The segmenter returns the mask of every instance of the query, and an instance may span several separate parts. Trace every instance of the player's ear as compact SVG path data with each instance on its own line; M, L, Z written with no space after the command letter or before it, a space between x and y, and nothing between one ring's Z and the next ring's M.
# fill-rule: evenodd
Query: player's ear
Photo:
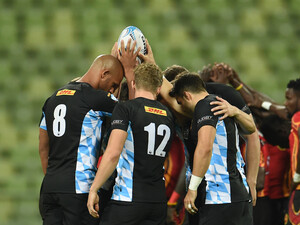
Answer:
M183 98L188 101L192 100L192 94L191 96L190 92L184 91L183 94Z
M131 84L132 89L135 91L136 87L135 83L136 85L135 80L132 80L130 84Z
M100 74L101 79L105 79L106 78L110 75L110 71L108 70L102 70Z
M161 87L158 87L156 92L156 96L159 95L160 91L161 91Z

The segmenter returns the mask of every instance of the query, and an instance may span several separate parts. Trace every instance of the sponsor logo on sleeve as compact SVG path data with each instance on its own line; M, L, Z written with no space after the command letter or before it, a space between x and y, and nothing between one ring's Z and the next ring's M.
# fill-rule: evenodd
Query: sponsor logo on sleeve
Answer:
M145 112L150 113L151 113L163 116L167 116L167 114L166 110L164 110L156 108L145 106Z
M63 89L63 90L58 91L56 95L56 96L67 95L71 96L75 94L76 90Z
M205 116L197 120L197 124L202 123L204 121L211 120L212 118L212 116Z
M113 120L111 123L111 125L122 125L123 124L123 120Z

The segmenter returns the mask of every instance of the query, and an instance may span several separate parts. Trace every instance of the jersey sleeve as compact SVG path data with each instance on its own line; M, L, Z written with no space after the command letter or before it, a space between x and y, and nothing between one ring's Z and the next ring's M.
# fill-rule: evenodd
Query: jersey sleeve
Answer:
M47 130L47 128L45 116L44 112L43 111L41 118L39 127L44 130Z
M129 123L129 111L125 104L124 103L120 103L118 104L117 104L114 110L112 115L111 126L111 130L116 129L120 129L126 131L128 131L127 130Z
M211 102L207 101L201 101L196 105L194 113L194 118L197 125L197 131L199 131L199 129L205 125L209 125L215 127L216 127L218 121L218 117L213 114L213 112L211 112L211 110L213 106L209 104Z
M108 113L107 115L110 115L114 109L118 101L111 93L101 90L96 90L92 88L84 88L84 97L87 103L93 110L103 112L106 116L106 113Z
M292 128L296 130L296 131L299 130L300 124L300 111L296 113L295 113L293 117L292 116L291 124Z

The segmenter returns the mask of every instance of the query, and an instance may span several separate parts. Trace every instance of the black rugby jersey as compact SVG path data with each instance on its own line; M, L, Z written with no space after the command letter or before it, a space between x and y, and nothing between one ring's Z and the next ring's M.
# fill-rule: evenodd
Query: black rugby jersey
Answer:
M102 134L102 123L106 116L110 116L117 101L111 94L101 90L95 90L89 84L80 82L72 82L58 90L46 101L43 107L43 113L40 128L47 130L50 146L49 157L47 171L43 183L43 192L78 193L88 193L95 176L100 147L100 141Z
M113 200L129 202L165 202L166 199L163 167L166 155L169 151L174 133L174 123L172 113L163 105L157 101L140 97L117 105L113 112L111 126L112 129L119 129L127 131L128 135L117 166L117 176L112 197Z
M249 115L251 112L249 108L246 104L239 92L230 86L224 84L211 82L209 82L204 85L206 85L206 89L209 94L213 94L222 98L229 102L231 105L235 106ZM184 142L187 148L191 151L192 151L196 148L195 144L191 139L190 127L188 123L183 129L183 132Z
M251 199L243 167L245 166L238 145L238 130L233 118L228 117L223 120L219 120L211 111L214 106L209 103L216 100L216 95L209 95L198 102L196 105L193 118L191 133L191 138L195 147L198 140L198 131L202 126L209 125L216 128L216 135L213 146L212 155L209 168L204 176L207 183L206 188L206 197L205 204L220 204L243 201ZM193 164L193 160L195 148L189 150L191 167Z

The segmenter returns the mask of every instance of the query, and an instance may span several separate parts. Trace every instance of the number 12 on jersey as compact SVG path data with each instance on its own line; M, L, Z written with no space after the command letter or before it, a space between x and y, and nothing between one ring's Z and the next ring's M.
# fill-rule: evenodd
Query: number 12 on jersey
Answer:
M148 145L147 154L151 155L155 155L161 157L165 157L166 153L164 150L170 138L171 133L170 129L167 125L163 124L161 124L157 127L157 131L156 128L155 123L150 123L150 124L144 127L144 131L148 132ZM156 150L155 149L156 135L163 136L163 139Z

